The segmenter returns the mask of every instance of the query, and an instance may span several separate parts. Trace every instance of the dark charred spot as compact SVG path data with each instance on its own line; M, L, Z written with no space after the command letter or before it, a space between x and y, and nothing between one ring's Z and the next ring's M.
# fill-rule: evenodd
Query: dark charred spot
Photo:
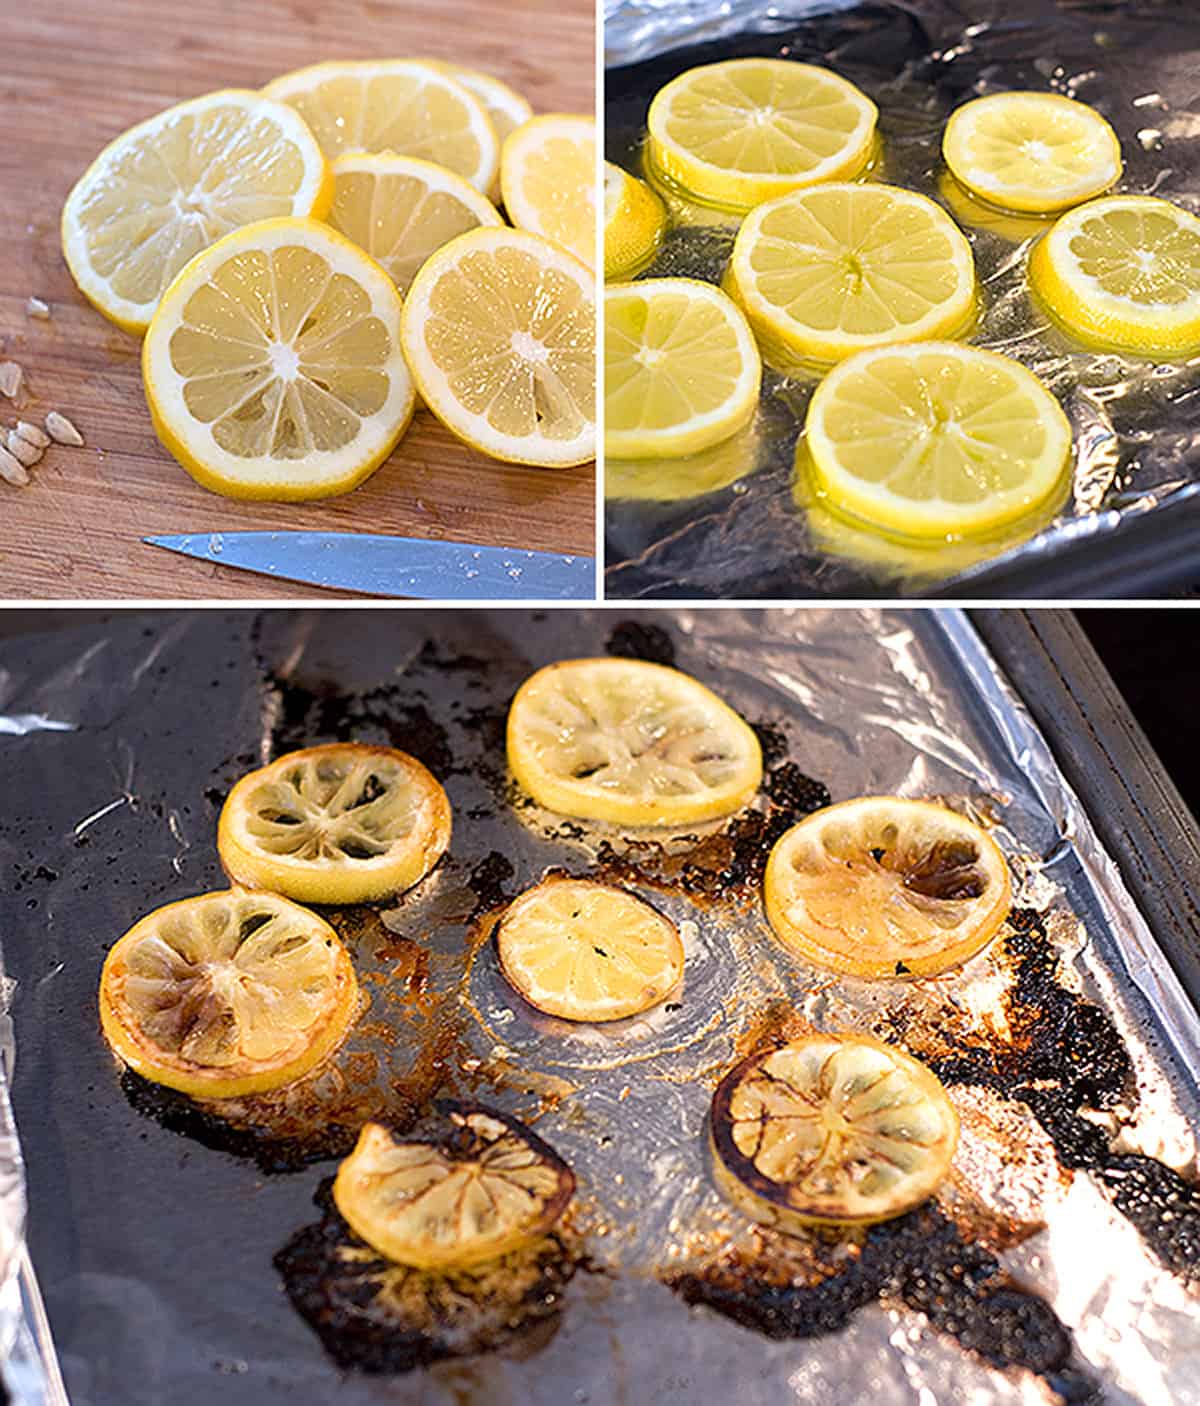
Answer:
M373 773L367 779L358 797L351 808L355 809L369 804L385 794L385 788Z
M824 784L807 775L793 762L784 762L767 773L762 790L779 807L788 812L791 818L789 823L795 823L814 811L828 806L831 802L830 792Z
M676 660L676 649L669 633L659 625L633 621L622 621L615 626L605 643L605 651L612 656L639 660L673 667Z
M780 726L766 720L760 720L749 724L760 744L764 769L770 770L786 760L789 749L789 743L786 734Z
M491 851L472 867L467 877L467 884L476 898L476 905L471 915L471 919L510 902L512 897L507 887L515 872L514 866L506 856L498 851Z

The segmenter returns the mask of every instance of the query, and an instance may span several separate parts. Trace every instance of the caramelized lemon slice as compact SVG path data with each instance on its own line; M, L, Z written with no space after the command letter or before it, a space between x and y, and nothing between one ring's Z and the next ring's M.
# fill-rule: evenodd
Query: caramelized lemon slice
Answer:
M751 800L762 777L761 748L752 729L710 690L683 672L648 662L615 658L595 658L560 662L538 671L521 685L510 709L507 728L508 762L518 781L542 805L562 814L640 826L683 824L729 814Z
M1011 881L1004 856L990 836L971 821L937 804L891 797L862 797L819 810L783 835L771 852L765 873L764 896L768 919L780 940L817 965L856 976L933 975L966 961L993 937L1011 907Z
M225 869L235 881L253 887L275 890L306 903L341 904L382 900L413 886L433 868L449 845L452 813L444 789L420 762L399 750L342 742L297 751L243 777L231 790L219 818L218 849Z
M448 1116L448 1131L437 1141L397 1141L386 1127L367 1123L353 1152L339 1166L333 1189L334 1203L352 1230L381 1254L398 1263L433 1271L454 1269L492 1259L526 1245L550 1229L561 1216L574 1192L575 1180L570 1169L551 1148L513 1118L477 1105L442 1102L436 1108Z
M194 1096L209 1099L234 1098L278 1088L305 1075L342 1042L356 1014L358 987L350 959L332 928L314 914L274 894L233 891L206 894L167 905L144 917L112 947L103 966L99 995L102 1030L115 1052L142 1077Z
M902 1215L932 1195L948 1171L958 1143L958 1117L940 1082L927 1067L896 1048L863 1036L816 1034L745 1059L720 1082L712 1102L710 1137L718 1183L731 1200L751 1219L794 1235L813 1227L870 1224Z
M591 881L554 879L525 892L509 906L495 934L504 976L529 1003L545 1013L572 1021L595 1022L618 1020L640 1013L661 1002L683 977L684 947L673 923L649 904L622 889Z

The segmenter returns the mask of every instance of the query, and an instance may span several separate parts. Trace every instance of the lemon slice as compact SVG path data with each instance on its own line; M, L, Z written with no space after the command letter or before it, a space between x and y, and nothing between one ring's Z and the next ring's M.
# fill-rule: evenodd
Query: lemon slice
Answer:
M1151 356L1184 357L1200 349L1200 219L1162 199L1135 196L1113 196L1092 202L1062 216L1034 248L1029 264L1032 287L1055 318L1073 335L1089 346Z
M442 61L439 66L476 97L483 105L501 145L513 131L533 117L533 109L530 103L510 86L491 74Z
M1008 210L1039 213L1063 210L1098 195L1112 186L1122 173L1121 146L1110 124L1091 107L1053 93L1015 91L973 99L953 112L943 134L943 156L952 173L969 191L992 204Z
M617 658L592 658L560 662L537 671L521 685L510 709L507 726L507 759L517 781L543 806L561 814L639 826L683 824L730 814L751 800L762 778L761 748L753 731L737 714L697 680L677 670L647 662Z
M304 902L342 904L381 900L412 887L434 867L449 845L452 813L444 789L418 760L398 750L353 743L335 743L292 752L241 778L229 793L218 822L218 851L226 871L240 884L274 890Z
M132 128L107 146L72 189L64 206L61 231L64 256L78 287L103 315L130 332L144 333L166 288L191 258L237 227L280 215L323 218L332 197L332 179L315 138L293 110L256 93L230 90L182 103Z
M391 277L403 295L422 265L432 253L460 234L482 226L500 226L504 223L495 207L468 182L447 169L419 159L391 154L355 154L343 155L333 163L335 193L327 221L377 261Z
M501 188L505 210L513 225L540 235L564 247L590 267L595 265L597 148L594 118L588 116L553 114L531 118L504 141L501 163Z
M304 118L326 155L332 159L350 152L389 152L426 159L454 171L485 194L496 180L500 144L481 100L437 64L408 60L336 61L317 64L277 78L263 90L268 97L290 104Z
M606 457L604 467L604 490L606 499L666 503L694 498L719 491L754 471L758 465L762 439L755 419L732 437L693 455L669 459L651 458L626 460Z
M651 168L692 195L719 205L744 210L803 186L859 174L871 155L877 117L876 105L850 83L829 70L787 60L753 58L726 61L692 68L659 90L649 109L647 161Z
M942 208L920 194L881 184L828 183L759 206L746 217L736 238L727 276L729 291L746 313L768 360L786 367L794 363L832 363L867 347L945 337L965 328L974 314L976 291L975 265L968 241Z
M810 455L815 484L833 510L902 537L924 540L994 532L1029 515L1057 492L1068 467L1072 441L1070 425L1057 401L1028 370L1009 358L957 343L927 343L863 351L839 364L819 385L808 408L803 446Z
M683 945L674 924L651 905L620 888L584 880L551 879L522 894L509 907L495 932L501 967L507 980L535 1009L563 1019L584 1022L614 1021L633 1016L662 1002L681 980L684 967Z
M115 1052L142 1077L196 1097L216 1099L240 1097L281 1087L308 1073L342 1042L356 1015L358 987L349 956L332 929L316 915L275 894L254 894L236 890L206 894L167 905L144 917L112 947L103 966L99 996L102 1030Z
M233 233L195 258L166 292L143 344L143 382L154 426L162 443L197 481L213 491L239 498L306 500L345 492L361 483L387 458L410 422L416 394L400 348L400 299L390 279L368 256L328 226L309 220L280 219L253 225Z
M576 1181L570 1169L550 1147L516 1120L481 1106L442 1101L435 1107L447 1116L448 1128L438 1140L398 1141L385 1126L366 1123L352 1153L340 1164L333 1186L333 1201L350 1228L384 1257L399 1263L435 1272L491 1260L528 1244L552 1228L572 1197Z
M611 162L604 163L604 273L607 280L630 278L651 262L660 245L667 226L665 205L647 184Z
M734 1204L753 1220L793 1235L813 1228L872 1224L899 1216L932 1196L951 1167L959 1135L958 1116L941 1083L927 1067L900 1050L865 1036L814 1034L743 1060L720 1081L711 1105L710 1138L718 1184Z
M730 299L709 284L690 279L664 278L610 286L605 291L605 454L619 458L671 457L695 453L732 436L756 415L761 378L761 359L748 323Z
M595 456L595 275L571 254L539 236L506 228L474 230L457 238L433 255L416 275L405 304L402 328L404 350L426 405L456 435L475 448L500 460L553 467L584 463Z
M937 804L891 797L863 797L821 809L788 831L772 849L764 876L764 900L770 925L783 942L814 963L839 972L872 978L900 975L932 976L964 962L990 941L1011 909L1011 883L1004 855L988 834L973 822Z

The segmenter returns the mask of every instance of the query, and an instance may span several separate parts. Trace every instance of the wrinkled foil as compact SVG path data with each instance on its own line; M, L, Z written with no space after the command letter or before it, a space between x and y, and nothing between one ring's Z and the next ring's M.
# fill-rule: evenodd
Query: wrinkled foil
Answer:
M1113 594L1121 594L1119 530L1125 520L1151 511L1161 519L1165 551L1188 546L1171 538L1173 505L1200 492L1200 359L1165 364L1082 349L1053 327L1030 299L1025 271L1029 250L1048 222L1003 216L966 202L947 185L940 157L940 136L950 111L971 97L1016 88L1056 91L1094 106L1115 126L1126 162L1118 192L1158 195L1200 213L1200 98L1194 78L1200 65L1200 21L1194 7L1118 0L889 0L847 8L834 4L765 5L743 0L693 7L684 0L611 2L607 14L607 157L639 173L646 109L660 86L697 63L756 53L826 64L860 86L879 106L884 156L873 177L922 192L950 209L972 244L985 305L970 341L1021 360L1060 399L1073 425L1076 462L1068 498L1049 507L1036 526L978 548L963 544L915 551L809 510L794 492L794 450L816 379L789 379L767 370L756 427L743 441L675 465L610 466L606 520L608 597L773 598L936 594L946 588L986 591L989 566L1023 566L1028 582L1070 542L1114 551ZM738 220L671 200L674 225L654 263L639 276L683 275L719 281Z
M546 662L604 650L614 613L577 611L166 613L0 644L0 735L10 793L0 859L19 878L0 898L18 1056L12 1093L30 1181L30 1243L73 1406L283 1405L294 1400L434 1406L609 1406L730 1399L750 1406L876 1400L912 1406L1045 1402L1046 1388L1024 1372L997 1373L907 1312L868 1306L841 1333L805 1341L771 1341L704 1310L690 1310L655 1277L695 1241L746 1233L710 1181L702 1133L714 1075L731 1060L740 1026L764 998L786 996L820 1024L861 1026L891 1002L920 1007L950 994L989 1015L1002 975L986 952L958 974L899 987L814 979L774 945L761 915L649 895L681 923L689 960L680 1005L598 1031L536 1018L512 998L462 910L467 877L494 850L513 864L512 893L559 865L584 873L613 833L503 801L501 744L479 725L479 709L502 713L519 681ZM386 1379L338 1372L282 1295L271 1256L297 1229L318 1219L310 1198L330 1162L281 1176L167 1130L127 1104L93 1012L100 965L111 942L151 907L222 884L214 845L218 799L248 758L267 758L284 704L276 676L320 695L392 686L442 727L457 769L446 780L456 819L451 860L386 916L387 927L429 948L431 984L445 986L464 1035L463 1065L494 1073L477 1094L526 1118L577 1170L579 1228L601 1273L575 1277L557 1335L523 1360L491 1355ZM1200 1120L1200 1024L1041 736L960 613L809 609L654 613L676 641L679 666L706 682L749 718L783 728L794 760L841 799L868 792L951 796L997 817L997 837L1013 859L1020 900L1054 912L1057 947L1072 982L1112 1013L1134 1059L1141 1103L1127 1141L1191 1175ZM1166 1406L1200 1399L1200 1305L1154 1259L1085 1173L1064 1180L1029 1120L1014 1171L967 1135L962 1152L976 1193L998 1213L1047 1225L1003 1259L1014 1275L1051 1301L1111 1402ZM371 950L354 952L364 990L377 991ZM361 740L385 740L367 723Z

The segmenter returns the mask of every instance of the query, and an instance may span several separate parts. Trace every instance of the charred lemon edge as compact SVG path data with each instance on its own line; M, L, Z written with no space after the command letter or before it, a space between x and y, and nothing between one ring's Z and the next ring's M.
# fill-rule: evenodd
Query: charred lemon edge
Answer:
M335 906L386 900L412 888L432 871L449 847L452 834L452 809L444 787L421 761L400 749L354 742L322 744L290 751L239 778L228 794L218 820L217 847L222 867L234 884L247 889L275 892L300 903ZM413 843L412 852L386 867L341 873L316 863L260 854L242 843L234 831L234 809L244 805L245 794L262 780L265 773L301 758L334 751L354 754L361 760L371 755L400 761L432 804L434 813L428 833Z

